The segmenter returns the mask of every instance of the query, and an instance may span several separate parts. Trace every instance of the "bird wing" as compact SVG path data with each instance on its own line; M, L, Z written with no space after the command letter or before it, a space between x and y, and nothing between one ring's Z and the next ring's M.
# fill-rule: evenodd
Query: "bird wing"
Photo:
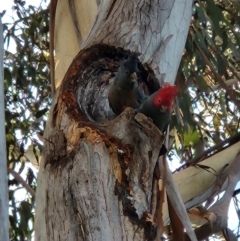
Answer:
M140 87L139 85L138 85L135 90L135 94L138 106L142 104L147 98L147 97L144 92Z
M119 114L121 113L122 109L121 97L119 95L119 91L114 87L116 86L112 86L112 87L109 91L108 96L108 100L110 108L112 109L114 113L118 115Z

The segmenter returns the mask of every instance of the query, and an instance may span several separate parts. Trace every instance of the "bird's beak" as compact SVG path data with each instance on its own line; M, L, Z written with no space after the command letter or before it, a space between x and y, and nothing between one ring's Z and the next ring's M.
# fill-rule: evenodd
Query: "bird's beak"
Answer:
M162 112L166 112L167 108L168 110L167 106L162 105L160 111Z
M130 76L130 78L131 82L135 82L137 78L136 72L133 72Z

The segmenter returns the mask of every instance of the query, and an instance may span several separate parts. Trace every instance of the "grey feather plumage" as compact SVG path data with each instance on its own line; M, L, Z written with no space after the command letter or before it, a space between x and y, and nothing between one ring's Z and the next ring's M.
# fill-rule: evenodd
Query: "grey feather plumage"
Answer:
M137 68L137 64L139 53L131 53L126 60L122 61L115 77L114 82L111 88L110 88L108 96L109 104L111 108L115 114L120 114L125 107L129 107L136 108L141 104L146 97L142 89L138 86L137 75L138 70Z
M172 110L161 111L161 110L153 105L153 99L156 93L154 93L146 99L145 100L139 107L138 110L138 112L142 113L148 117L152 119L153 122L158 128L162 133L166 131L166 129L170 122L172 113Z

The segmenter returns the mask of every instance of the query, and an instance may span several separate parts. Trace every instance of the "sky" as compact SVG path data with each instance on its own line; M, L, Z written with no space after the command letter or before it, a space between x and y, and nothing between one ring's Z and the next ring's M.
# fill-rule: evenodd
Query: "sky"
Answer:
M16 20L17 18L17 16L12 9L13 3L15 1L11 0L1 0L0 3L0 12L6 10L6 12L2 20L3 23L9 22L13 22L15 18ZM237 228L238 222L238 217L236 213L235 208L233 204L233 202L232 200L230 205L229 212L229 216L228 227L233 230L236 228ZM39 6L42 2L43 6L47 6L49 2L49 0L25 0L27 5L30 5ZM19 196L18 194L20 200L22 200L25 198L26 192L22 192ZM13 43L12 45L10 42L9 49L12 51L10 52L14 52L15 47ZM239 184L238 182L237 188L239 188ZM176 167L177 166L173 167L176 168Z

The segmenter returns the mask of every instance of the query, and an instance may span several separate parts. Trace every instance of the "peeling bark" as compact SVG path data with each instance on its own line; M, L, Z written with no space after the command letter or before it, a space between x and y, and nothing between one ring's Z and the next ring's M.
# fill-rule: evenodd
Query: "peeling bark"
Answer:
M46 190L46 208L45 213L47 237L51 240L106 240L106 236L111 240L154 240L156 233L155 223L152 217L152 211L157 209L152 205L153 191L152 192L153 174L163 140L160 132L155 125L142 114L135 115L135 111L127 107L120 116L115 117L107 105L101 103L107 103L107 96L104 91L108 90L110 81L120 62L128 54L125 50L103 45L97 45L80 52L71 65L64 79L62 87L59 91L59 96L51 112L45 134L45 148L43 166L45 170ZM157 84L150 74L147 81L142 77L148 73L139 62L139 83L146 91L151 93ZM98 91L88 91L94 88ZM60 223L55 222L61 219Z
M230 166L227 173L228 174L227 181L228 182L226 190L222 198L218 201L203 215L209 222L200 227L196 229L196 233L200 241L208 237L213 234L222 231L220 230L225 230L226 232L227 227L228 215L230 202L232 198L235 188L239 180L240 166L240 154L239 152L236 156L234 161Z
M144 0L132 1L98 0L98 15L91 31L83 45L83 49L72 62L54 99L45 133L44 153L39 172L41 178L38 182L36 217L36 241L59 240L154 240L156 236L155 217L155 211L158 204L157 193L152 186L157 187L154 178L154 171L162 141L162 137L155 125L142 114L137 114L130 108L125 109L121 115L116 117L109 108L107 100L107 93L120 62L128 55L129 50L141 52L138 77L139 84L147 94L154 93L164 81L174 84L177 71L186 39L191 16L192 1L160 1L156 0L150 1ZM56 73L56 79L63 75L68 67L72 55L76 50L78 45L76 36L71 36L74 40L74 48L69 47L68 33L74 32L74 25L72 22L66 30L60 33L56 31L55 46L60 46L59 41L65 46L64 51L59 47L56 51L57 60L56 64L60 74ZM62 18L64 11L57 11L56 17L60 20L56 23L56 28L60 31L64 22ZM68 10L66 18L71 18ZM63 4L67 1L59 1ZM40 207L38 201L42 201Z
M217 194L223 191L227 188L227 180L223 181L224 182L220 184L220 188L217 193L216 190L215 185L217 177L211 173L210 173L203 169L195 166L192 166L185 169L180 172L174 174L173 177L185 205L186 209L190 209L191 208L199 205L208 199L213 193ZM199 163L214 169L216 173L220 172L225 165L231 165L240 149L240 142L237 143L206 159ZM163 218L166 225L168 216L168 210L167 205L168 204L164 203L163 212ZM228 169L226 167L226 172ZM201 185L198 184L201 183Z
M90 46L98 43L102 43L130 49L133 51L142 53L140 58L143 63L148 63L152 68L160 84L167 82L174 84L177 72L185 44L192 13L192 1L157 0L149 1L145 0L129 1L126 0L122 1L110 0L101 2L95 23L82 47Z

